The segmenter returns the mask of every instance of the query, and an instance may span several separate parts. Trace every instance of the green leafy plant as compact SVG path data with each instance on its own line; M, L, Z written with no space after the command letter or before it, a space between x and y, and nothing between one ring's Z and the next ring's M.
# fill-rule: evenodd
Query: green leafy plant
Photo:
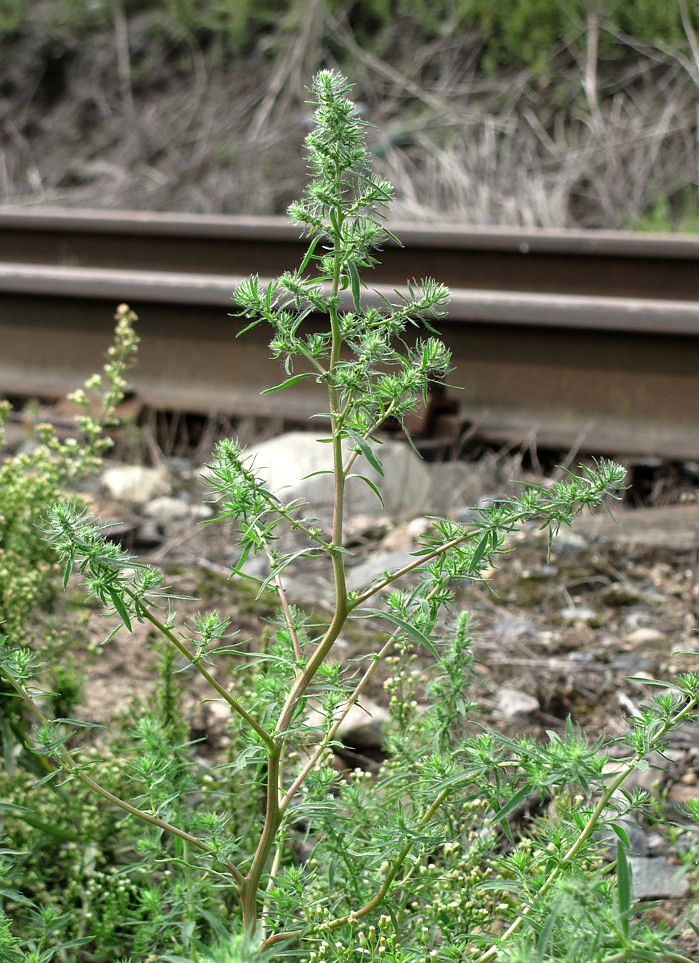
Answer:
M45 654L66 648L64 634L60 625L52 624L48 614L59 591L60 579L55 554L42 535L39 523L48 503L65 496L67 490L98 470L104 454L113 443L107 431L117 425L116 410L124 395L126 370L133 360L138 342L133 326L136 316L125 304L117 310L114 343L109 349L103 374L93 376L84 388L70 396L78 406L76 425L78 437L61 438L51 424L36 424L32 436L18 453L0 461L0 631L23 647L31 648L40 640ZM53 660L48 680L53 706L67 710L75 703L79 690L79 681L68 660ZM24 742L24 718L16 703L4 699L0 705L0 746L11 771L14 767L13 747ZM0 401L0 446L3 440L3 428L10 411L9 403Z
M50 770L45 781L64 792L93 793L141 830L144 865L170 867L186 926L162 939L151 926L149 953L161 960L237 961L288 956L311 961L566 961L683 960L669 938L638 918L632 897L624 819L644 801L623 789L626 779L685 720L698 718L699 676L687 674L671 684L635 720L624 744L591 743L572 722L543 742L512 738L479 727L469 692L472 660L469 617L456 609L456 585L479 582L496 557L511 551L510 534L532 522L554 534L583 510L597 508L624 486L624 470L609 460L480 510L470 525L437 518L410 562L351 592L347 589L346 496L350 484L376 485L360 472L362 462L383 473L378 432L388 417L402 421L449 371L450 355L430 327L448 303L448 291L433 279L412 280L393 303L367 298L362 278L389 233L382 220L392 189L370 171L364 127L342 75L324 70L313 81L315 125L306 142L312 179L304 197L288 211L310 240L301 266L268 283L251 276L236 289L235 300L247 325L270 325L272 353L284 363L286 379L271 390L290 390L304 378L324 386L334 495L332 519L325 525L308 505L272 494L241 445L229 439L218 444L208 475L212 501L240 550L231 576L244 579L251 556L266 559L267 577L256 578L260 595L276 597L280 614L266 641L247 643L217 611L200 613L180 628L163 574L124 553L74 503L53 504L42 530L62 561L66 584L73 573L125 631L147 623L230 712L231 750L208 778L198 771L179 730L176 702L171 661L157 716L142 714L132 726L136 749L124 755L124 778L104 779L97 754L82 749L72 720L48 716L36 691L41 671L30 652L6 640L1 671L34 722L30 745ZM332 762L341 723L384 670L393 721L386 734L388 756L375 773L338 774ZM288 599L286 576L322 559L333 583L332 614L326 619L303 612ZM341 632L366 629L367 657L344 664L332 657ZM608 826L620 841L615 864L604 864L598 833ZM149 889L154 919L165 892ZM610 748L619 756L612 776L605 769ZM310 316L327 321L320 330L303 326ZM420 323L427 325L427 337L411 336ZM193 905L205 891L210 908ZM540 814L525 820L527 806Z

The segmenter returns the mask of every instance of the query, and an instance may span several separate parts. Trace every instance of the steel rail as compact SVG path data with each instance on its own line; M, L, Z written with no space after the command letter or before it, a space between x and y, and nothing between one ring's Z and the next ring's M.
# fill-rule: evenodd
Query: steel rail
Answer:
M576 328L687 335L699 334L699 302L671 300L574 295L536 294L521 292L458 289L451 292L446 323L467 321ZM119 300L126 290L131 299L156 303L218 305L232 309L232 291L243 280L242 276L219 276L191 273L117 270L113 269L48 267L15 263L0 263L0 290L29 295L66 296ZM367 288L364 301L367 306L381 307L397 294L406 296L405 286L390 287L384 284ZM351 310L352 304L349 292L343 292L344 310ZM271 280L260 279L263 287Z
M368 304L391 296L405 277L432 275L453 285L449 315L439 325L456 361L445 410L449 414L431 430L456 432L465 426L492 442L516 441L554 448L579 448L620 455L651 454L674 458L699 459L699 302L696 282L699 239L595 232L468 230L398 227L406 247L388 247L367 291ZM143 403L187 411L274 415L301 422L319 408L319 388L309 379L290 392L259 398L260 389L280 379L278 364L270 361L266 333L259 328L236 341L239 322L230 319L232 289L239 278L254 269L271 276L297 264L304 245L295 229L279 219L256 220L170 215L0 210L0 393L54 397L75 386L101 362L115 304L126 300L139 312L143 348L133 382Z
M450 287L637 297L693 299L697 297L697 265L699 261L699 237L691 235L664 235L601 231L569 231L549 229L463 228L441 224L422 225L390 223L391 230L401 239L403 247L387 242L375 271L376 283L401 283L407 278L433 276ZM298 229L283 218L250 218L152 213L0 208L0 263L9 261L58 265L201 273L275 276L299 264L306 244Z

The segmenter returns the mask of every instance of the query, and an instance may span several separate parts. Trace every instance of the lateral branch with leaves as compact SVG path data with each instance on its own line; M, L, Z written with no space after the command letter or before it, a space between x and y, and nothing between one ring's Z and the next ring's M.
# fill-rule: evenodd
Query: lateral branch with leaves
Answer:
M346 585L345 492L362 459L382 473L377 433L388 417L402 421L449 371L450 354L429 326L448 305L448 289L430 279L415 280L381 308L363 306L363 272L372 267L381 244L392 236L382 221L392 188L371 173L363 123L340 74L323 70L312 83L315 125L306 142L312 179L303 199L288 210L310 241L300 268L265 284L256 275L241 283L233 295L247 326L270 325L272 354L283 361L287 379L271 390L287 390L308 377L326 386L334 490L333 521L324 527L306 504L284 501L268 490L244 449L234 440L219 443L208 475L219 521L231 526L241 554L233 575L244 576L246 560L256 553L266 557L270 570L259 591L276 593L281 613L272 649L250 652L215 611L179 631L162 573L131 558L72 504L54 504L44 530L69 575L78 572L92 596L130 632L135 622L148 622L211 687L211 697L227 704L242 748L235 766L248 775L248 791L265 800L260 813L237 835L214 808L186 830L168 821L165 805L134 804L111 794L71 744L70 722L45 718L32 681L38 672L27 652L6 642L1 669L35 717L34 749L55 767L131 815L187 843L190 861L238 894L239 920L229 926L250 948L313 959L350 960L353 945L368 959L525 959L516 953L533 938L544 961L556 926L556 902L574 870L587 865L594 832L605 823L617 825L631 805L617 801L625 778L681 719L696 718L697 679L688 676L658 701L634 731L630 754L613 779L605 782L600 744L590 746L573 727L542 749L528 740L510 743L492 734L458 737L451 730L468 717L468 621L460 614L445 626L457 582L479 581L496 556L509 550L508 535L532 522L554 534L583 510L597 508L624 486L624 470L608 460L479 511L472 525L437 518L410 563L350 593ZM360 829L367 779L339 783L329 761L339 727L380 667L421 650L435 659L434 703L420 718L404 703L403 730L393 734L396 764L386 763L380 821ZM380 953L380 928L396 924L417 906L426 854L462 844L448 835L467 810L480 825L463 851L471 879L499 888L480 864L482 849L494 835L511 844L501 857L500 922L474 920L469 931L451 930L446 909L419 952L399 956L394 934ZM312 624L287 598L285 574L318 556L326 557L334 586L333 614L324 625ZM507 819L531 794L554 795L567 814L555 842L515 846ZM629 924L628 866L621 846L619 906L598 960L662 958L633 955L640 946ZM346 671L330 655L351 620L367 618L387 626L374 652ZM303 822L313 827L313 857L301 862L294 856L294 834ZM284 554L280 534L291 531L306 541L304 551ZM227 667L238 681L247 672L261 684L231 688L219 680ZM576 791L598 794L588 809L572 802ZM408 329L426 324L428 336L408 338ZM322 724L308 722L310 706L321 708ZM327 320L323 330L303 325L310 316ZM327 841L335 855L324 863L321 850ZM417 753L416 726L427 736ZM608 884L606 877L594 890L596 899Z

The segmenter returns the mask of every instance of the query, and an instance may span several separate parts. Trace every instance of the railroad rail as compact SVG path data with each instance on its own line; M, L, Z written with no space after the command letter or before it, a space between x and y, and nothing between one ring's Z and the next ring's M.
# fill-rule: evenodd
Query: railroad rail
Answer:
M405 246L387 245L369 281L368 300L390 295L410 277L434 276L453 288L449 314L439 325L456 361L449 388L437 398L418 430L454 437L466 430L491 443L514 442L561 450L573 447L611 454L699 460L699 237L543 230L456 229L452 226L390 224ZM270 362L265 333L259 327L236 341L237 322L230 318L232 288L251 271L270 278L298 264L305 248L296 228L277 218L250 219L143 213L0 209L0 394L53 398L76 386L98 366L107 343L115 304L126 300L139 313L142 348L133 379L137 396L150 407L234 415L272 415L303 423L318 407L317 389L306 380L293 392L260 397L260 390L279 378L276 362Z

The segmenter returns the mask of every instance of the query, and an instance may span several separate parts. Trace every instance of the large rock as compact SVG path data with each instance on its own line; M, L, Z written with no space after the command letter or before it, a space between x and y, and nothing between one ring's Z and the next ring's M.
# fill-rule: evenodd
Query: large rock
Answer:
M328 473L332 467L332 452L326 436L322 439L308 432L292 432L264 442L247 450L248 456L271 491L285 500L301 498L315 508L326 508L332 505L334 498L334 477ZM353 472L368 477L381 493L386 513L394 516L418 513L428 498L430 487L430 474L428 466L424 464L406 443L388 441L381 445L372 444L371 448L383 465L383 477L361 455L353 467ZM381 511L381 505L375 493L360 478L349 478L345 503L351 514ZM349 453L351 447L348 443L345 447L345 458Z
M359 751L380 749L384 748L385 731L389 721L389 715L386 709L367 698L352 706L338 728L335 738L347 747ZM326 717L319 709L314 708L309 711L306 721L309 726L323 729L326 724ZM335 717L343 710L340 706Z
M128 503L135 506L144 505L157 497L169 494L171 486L167 471L162 468L150 468L134 465L121 465L111 467L104 471L101 478L102 483L114 499Z
M640 900L669 899L684 899L690 894L690 884L682 867L673 864L665 857L628 856L628 860L632 871L632 885L634 898Z
M477 462L448 461L430 463L428 467L430 475L430 488L426 503L421 507L422 513L456 516L467 506L477 505L484 492L495 483L492 471Z

